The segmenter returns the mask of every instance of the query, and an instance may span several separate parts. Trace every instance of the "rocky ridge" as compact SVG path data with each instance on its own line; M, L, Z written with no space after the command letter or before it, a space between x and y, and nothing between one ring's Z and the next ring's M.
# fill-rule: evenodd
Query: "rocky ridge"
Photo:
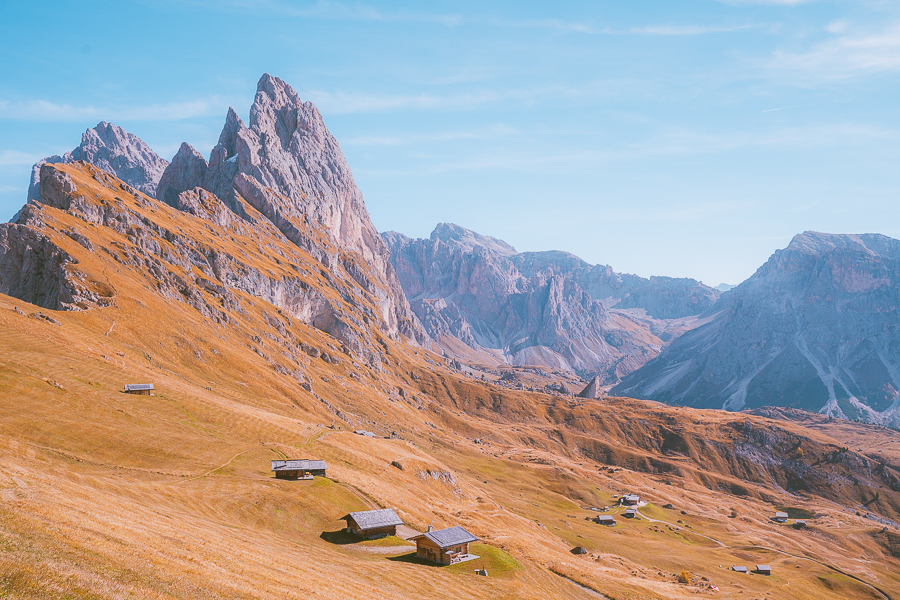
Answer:
M62 156L56 155L44 159L33 165L27 200L40 200L40 174L41 166L48 163L69 163L77 161L85 161L115 176L139 191L151 197L155 197L159 180L169 163L158 155L138 137L113 124L101 121L96 127L86 130L78 147Z
M807 232L797 235L786 249L777 251L751 278L727 293L706 311L710 321L677 339L657 357L613 389L614 393L690 406L736 410L770 405L802 409L827 415L900 426L900 320L900 241L880 235L838 235Z
M382 234L391 250L391 260L412 306L427 331L451 355L469 359L492 360L518 365L531 364L570 370L583 375L600 374L604 384L612 384L656 355L669 339L692 324L692 317L709 307L718 297L718 292L695 281L664 278L647 279L615 273L609 266L593 266L570 254L556 251L519 253L507 243L452 224L439 224L429 239L414 240L393 231Z
M425 342L424 332L410 308L388 258L388 249L371 222L364 201L338 143L327 129L319 112L311 102L303 102L290 86L278 78L264 73L258 83L256 96L250 111L249 126L245 125L233 109L229 109L218 143L211 151L209 163L188 144L183 144L160 180L157 197L173 206L180 193L197 188L205 189L224 201L237 215L242 215L241 198L277 227L284 236L330 268L340 265L378 302L380 320L392 336L402 335L419 342ZM314 239L305 234L310 227L325 231L335 243L328 252Z

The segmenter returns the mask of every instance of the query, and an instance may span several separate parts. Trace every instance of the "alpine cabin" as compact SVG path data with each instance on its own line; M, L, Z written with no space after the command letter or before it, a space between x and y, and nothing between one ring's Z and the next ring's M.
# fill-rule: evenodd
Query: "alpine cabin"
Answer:
M480 539L459 526L435 531L429 527L430 531L409 539L415 541L417 548L417 557L447 565L469 559L469 544Z
M396 526L404 524L392 508L366 511L352 512L341 518L347 522L345 531L366 539L376 539L396 534Z
M140 395L151 395L151 392L154 391L154 384L125 384L124 389L124 393Z
M277 479L287 479L291 480L304 479L311 479L315 476L326 476L326 466L325 461L321 460L299 459L301 460L271 460L271 470L274 471Z

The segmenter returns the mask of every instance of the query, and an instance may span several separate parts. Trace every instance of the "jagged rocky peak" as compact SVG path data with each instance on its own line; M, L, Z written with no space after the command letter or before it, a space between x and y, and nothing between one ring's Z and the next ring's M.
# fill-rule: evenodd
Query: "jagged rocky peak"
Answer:
M177 207L179 194L197 187L202 187L205 181L208 169L208 164L204 157L189 144L185 142L181 146L172 161L165 170L159 182L156 193L156 198L174 207Z
M96 127L86 130L82 137L82 143L73 150L61 156L57 155L45 158L34 165L28 193L28 200L40 200L40 167L46 163L68 163L76 161L86 161L117 177L148 196L156 197L158 183L169 163L160 157L145 143L138 137L111 123L101 121Z
M843 235L806 232L795 237L785 249L777 251L752 277L726 294L706 312L711 320L674 341L660 356L624 380L613 393L694 406L731 409L756 408L767 405L796 408L886 424L900 425L900 358L896 349L900 340L900 324L895 317L900 309L900 241L876 234Z
M439 223L431 234L430 239L452 244L464 251L471 252L478 246L501 256L512 256L518 253L515 248L503 241L492 237L486 236L452 223Z

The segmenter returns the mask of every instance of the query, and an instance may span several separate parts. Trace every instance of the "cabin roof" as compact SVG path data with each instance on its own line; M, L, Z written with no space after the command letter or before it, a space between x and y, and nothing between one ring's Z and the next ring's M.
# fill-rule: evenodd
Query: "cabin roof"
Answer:
M615 521L614 517L611 515L599 515L595 518L599 521L597 522L604 521Z
M150 383L146 384L125 384L125 391L139 391L154 390L154 384Z
M790 517L789 516L787 512L780 512L780 511L775 513L775 517L778 518L782 518L786 519Z
M417 539L426 537L442 549L456 545L478 541L480 539L470 533L460 526L456 526L440 530L427 532L410 539Z
M377 528L394 526L403 524L403 521L398 516L392 508L386 508L386 509L352 512L341 519L347 520L351 519L358 525L361 530L373 529Z
M749 569L745 566L733 566L732 569L733 571L738 572L747 573Z
M640 498L641 497L637 494L628 494L624 496L623 495L623 499L627 501L634 502L639 502Z
M768 565L757 565L756 568L757 571L771 571L771 567Z
M314 470L326 470L326 464L324 460L298 459L300 460L271 460L271 470L276 471Z

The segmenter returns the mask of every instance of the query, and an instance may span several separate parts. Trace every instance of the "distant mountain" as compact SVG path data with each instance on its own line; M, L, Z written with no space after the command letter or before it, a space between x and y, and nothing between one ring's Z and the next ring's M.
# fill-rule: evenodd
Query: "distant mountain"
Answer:
M767 405L798 408L841 417L900 426L900 241L880 235L837 235L809 232L797 235L786 249L777 251L752 277L720 298L706 313L710 321L678 338L657 357L613 388L612 393L685 405L736 410Z
M736 285L722 283L714 288L723 293L728 291L736 287Z
M648 279L614 272L611 267L591 265L571 254L559 251L519 253L507 243L455 225L439 224L428 239L412 239L393 231L382 234L391 251L391 260L413 309L429 333L449 354L462 358L520 364L534 364L566 369L588 376L599 373L604 384L612 383L654 357L668 340L693 324L695 316L713 304L720 293L694 280L657 277Z
M117 177L142 193L155 197L158 182L169 163L158 155L138 137L113 124L101 121L96 127L86 130L82 137L82 143L73 150L61 156L57 155L46 158L33 165L27 199L31 201L40 200L40 168L44 163L69 163L77 161L85 161Z

